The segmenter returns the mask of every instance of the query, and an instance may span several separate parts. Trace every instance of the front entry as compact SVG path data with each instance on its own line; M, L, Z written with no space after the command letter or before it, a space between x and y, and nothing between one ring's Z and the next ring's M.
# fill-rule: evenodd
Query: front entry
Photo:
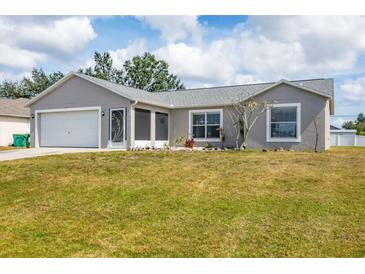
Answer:
M110 109L110 132L109 137L110 135L109 146L112 148L125 148L126 146L126 126L125 119L126 121L125 109L123 108L112 108L114 109Z

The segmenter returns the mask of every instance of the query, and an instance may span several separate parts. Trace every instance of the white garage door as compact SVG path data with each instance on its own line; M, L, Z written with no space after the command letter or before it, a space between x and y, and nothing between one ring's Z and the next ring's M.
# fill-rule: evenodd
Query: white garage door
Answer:
M59 112L41 113L40 136L40 146L49 147L98 147L99 139L99 123L98 118L99 114L98 110L86 110L84 111L73 111Z

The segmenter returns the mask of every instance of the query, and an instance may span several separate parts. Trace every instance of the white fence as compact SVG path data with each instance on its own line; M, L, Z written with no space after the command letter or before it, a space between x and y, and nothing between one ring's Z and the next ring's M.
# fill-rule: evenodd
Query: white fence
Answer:
M364 146L365 148L365 136L362 136L356 135L356 130L331 130L330 132L331 142L331 146Z

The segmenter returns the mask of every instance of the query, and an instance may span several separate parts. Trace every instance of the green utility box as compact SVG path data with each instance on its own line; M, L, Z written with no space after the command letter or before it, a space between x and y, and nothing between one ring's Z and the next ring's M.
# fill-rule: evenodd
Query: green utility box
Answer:
M16 147L29 147L30 145L29 138L30 140L30 134L13 134L13 146Z

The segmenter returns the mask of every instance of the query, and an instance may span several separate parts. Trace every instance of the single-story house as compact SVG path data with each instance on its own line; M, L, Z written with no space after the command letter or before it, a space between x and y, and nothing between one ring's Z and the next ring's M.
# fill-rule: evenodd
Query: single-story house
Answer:
M16 99L0 98L0 146L10 146L13 142L13 134L21 134L30 132L30 112L29 108L24 106L29 102L29 99L22 98Z
M313 119L316 117L319 136L318 141L318 149L326 149L330 147L330 116L334 111L333 100L334 96L333 79L316 79L296 81L281 80L277 82L180 90L174 91L149 92L117 84L78 73L72 72L27 103L31 110L31 141L33 147L77 147L122 148L151 146L160 147L165 145L174 146L178 137L193 137L199 147L209 143L214 146L221 146L219 128L223 129L225 137L224 146L235 147L234 121L230 117L229 113L233 108L232 104L234 100L252 97L258 102L271 102L264 113L259 118L250 133L247 144L249 148L276 148L281 147L289 149L313 149L316 137Z
M336 126L332 125L330 125L330 130L340 130L340 128Z

